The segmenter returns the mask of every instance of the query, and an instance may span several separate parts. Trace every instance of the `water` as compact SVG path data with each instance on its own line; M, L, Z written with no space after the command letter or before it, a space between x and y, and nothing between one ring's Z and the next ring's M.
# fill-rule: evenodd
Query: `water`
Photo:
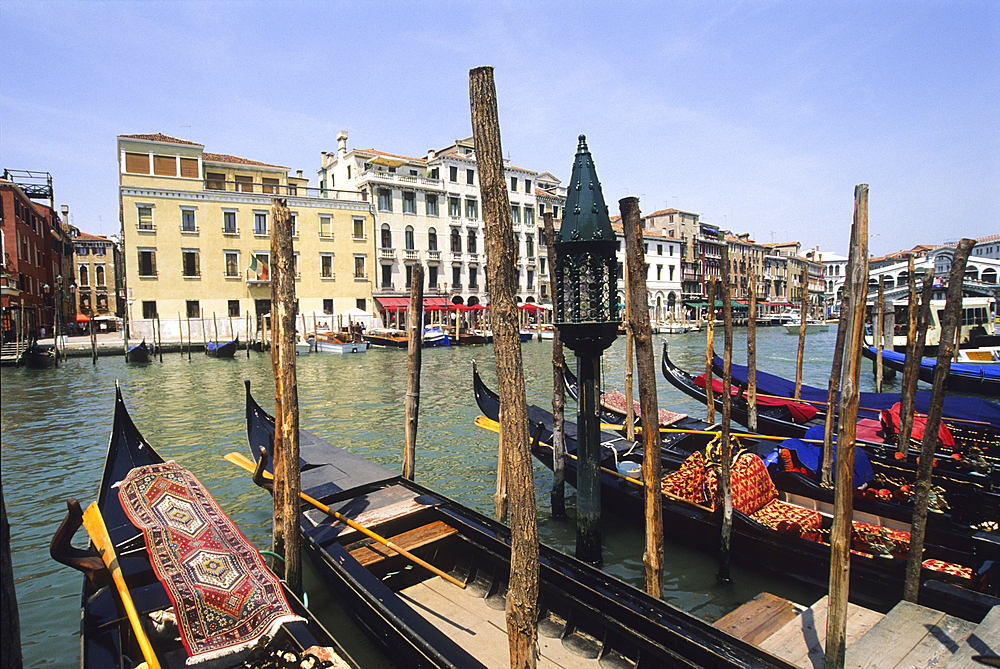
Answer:
M241 353L232 361L173 353L147 366L126 366L119 357L102 357L95 367L88 358L72 358L55 370L3 369L0 400L3 492L11 525L13 563L26 667L77 667L79 662L79 615L81 574L49 559L47 545L66 512L65 499L75 497L85 505L96 498L112 420L115 380L120 383L125 401L138 428L164 458L176 460L197 475L252 543L262 548L270 544L270 498L221 457L229 451L245 452L243 379L250 379L261 406L273 408L273 380L269 354ZM423 352L416 480L490 516L494 513L497 437L472 425L478 413L472 391L471 360L476 359L486 382L496 388L492 346L432 348ZM396 471L402 467L407 359L405 350L373 349L362 355L312 354L297 360L301 427ZM764 590L810 604L818 595L736 567L733 585L717 584L713 558L669 542L665 549L664 599L707 620L714 620ZM605 571L639 587L644 585L642 522L622 522L607 515L603 527ZM658 372L661 341L669 341L672 359L688 370L704 369L705 333L654 336L660 406L704 417L704 407L670 387ZM551 472L536 463L535 482L541 541L572 554L575 547L573 490L568 487L570 519L551 519L548 507ZM797 339L780 328L758 330L758 368L794 378ZM522 344L529 403L551 408L551 342ZM807 384L826 386L835 331L807 336L803 377ZM604 388L623 386L624 342L619 339L603 357ZM338 612L325 610L323 593L312 587L313 606L337 630L345 629ZM736 329L734 361L745 362L745 329ZM861 389L871 389L870 366L864 365ZM85 545L82 529L75 545ZM721 330L715 339L721 351Z

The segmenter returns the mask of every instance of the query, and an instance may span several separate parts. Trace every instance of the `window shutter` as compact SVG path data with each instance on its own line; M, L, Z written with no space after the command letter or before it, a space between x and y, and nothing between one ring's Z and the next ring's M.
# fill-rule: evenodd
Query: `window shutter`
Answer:
M154 155L154 174L161 176L176 176L176 159L172 156L168 156Z
M150 256L151 275L155 276L157 274L156 261L156 256L155 251L149 252Z
M200 253L193 253L194 261L194 276L200 276Z
M181 176L187 178L198 178L198 160L193 158L180 158Z
M126 153L126 172L131 173L149 174L149 158L148 154L144 154Z

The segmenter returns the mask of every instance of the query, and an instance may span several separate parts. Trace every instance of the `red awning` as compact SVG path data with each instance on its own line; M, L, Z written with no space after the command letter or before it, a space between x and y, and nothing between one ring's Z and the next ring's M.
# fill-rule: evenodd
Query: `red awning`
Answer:
M435 297L425 297L423 301L424 308L430 310L452 310L457 306L452 304L447 297L433 296ZM383 308L395 310L408 308L410 303L410 298L406 297L375 297Z
M84 314L77 314L76 317L76 321L79 322L87 322L90 320L88 316Z
M434 307L454 307L449 298L444 296L433 296L431 297L424 297L424 307L436 306Z
M409 305L409 299L400 297L375 297L384 308L390 308L394 309L399 308L407 308Z

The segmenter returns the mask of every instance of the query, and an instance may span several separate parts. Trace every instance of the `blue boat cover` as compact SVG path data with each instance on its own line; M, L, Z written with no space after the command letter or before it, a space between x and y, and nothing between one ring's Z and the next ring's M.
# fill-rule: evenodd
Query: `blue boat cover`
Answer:
M777 460L780 448L786 448L795 451L800 462L814 472L819 473L822 467L822 444L811 443L799 439L791 438L782 442L780 447L773 452L765 460L765 465ZM859 447L855 447L854 480L854 487L858 488L875 479L875 474L872 466L864 450ZM807 431L803 439L812 440L823 440L823 426L814 426ZM836 435L834 434L833 458L836 454Z
M947 395L944 400L943 415L952 418L985 422L1000 429L1000 404L980 398ZM794 381L758 370L756 374L757 391L764 393L784 397L794 397ZM860 395L860 407L876 409L888 409L901 400L899 393L885 393L863 392ZM804 400L827 403L827 390L802 384L799 397ZM733 363L731 367L734 383L747 384L747 366ZM917 412L928 413L931 391L917 392L916 405ZM722 368L722 358L715 356L712 363Z

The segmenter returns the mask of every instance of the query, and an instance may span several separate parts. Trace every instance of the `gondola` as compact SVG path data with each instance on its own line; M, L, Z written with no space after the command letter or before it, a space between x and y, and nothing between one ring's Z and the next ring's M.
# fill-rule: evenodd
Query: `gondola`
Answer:
M52 347L42 347L33 336L28 345L22 352L18 360L19 365L25 366L30 368L39 369L53 367L56 363L55 353Z
M735 478L744 475L746 485L733 484L734 503L731 559L748 567L795 580L808 587L825 589L829 582L830 550L828 540L833 505L807 496L807 486L794 493L783 492L758 509L752 496L740 497L740 491L764 490L768 471L755 453L742 454L733 469ZM979 620L1000 602L1000 537L984 532L955 532L939 527L928 527L920 603L969 620ZM898 552L908 537L907 526L876 515L855 513L854 548L851 559L850 600L885 613L901 599L906 561ZM702 497L706 492L687 485L699 471L696 462L704 462L703 450L684 457L690 444L676 443L660 450L663 469L663 523L665 535L715 555L719 547L719 517ZM620 474L622 461L642 463L642 447L602 442L601 498L604 511L631 518L641 525L645 516L643 486L638 479ZM533 455L551 469L551 414L537 407L528 407L529 433L539 435L532 445ZM488 419L498 421L499 399L474 371L474 386L477 403ZM567 483L576 484L575 432L567 422L565 472ZM886 552L872 553L876 545Z
M233 340L224 344L220 344L216 342L207 342L205 351L208 356L219 358L234 358L235 354L238 349L238 336Z
M151 352L144 339L139 344L128 349L126 355L126 361L129 363L149 363L151 360Z
M951 452L941 451L936 454L933 483L942 487L955 499L954 508L964 514L975 514L976 518L994 521L1000 520L1000 494L993 491L1000 481L1000 470L988 459L995 457L997 446L995 438L962 442L958 433L951 433L956 445ZM757 430L763 434L823 440L825 417L816 407L796 402L788 398L758 397ZM887 477L902 478L909 482L914 480L919 451L911 447L902 459L896 457L891 426L876 418L862 418L858 420L856 443L864 448L877 472ZM708 401L704 385L672 363L664 345L661 370L669 382L684 393L704 403ZM741 389L734 385L731 406L731 418L740 425L748 426L748 405ZM722 406L721 387L713 396L718 411ZM973 445L981 452L977 457L972 452ZM713 387L722 385L716 381Z
M139 433L125 407L119 388L116 392L114 421L96 508L100 509L129 593L160 667L185 667L190 656L176 629L157 635L152 620L162 620L168 611L181 620L172 603L172 596L157 577L150 552L162 552L161 540L153 541L149 550L143 532L129 519L122 499L123 481L134 469L169 466ZM212 554L208 560L196 563L196 569L205 571L212 586L205 588L205 596L226 602L223 608L231 607L241 598L259 598L262 589L244 587L250 580L262 584L272 602L282 595L298 620L285 622L266 645L235 650L218 642L207 652L202 640L185 637L199 659L212 668L257 666L278 651L290 651L300 658L305 650L315 647L330 649L340 657L340 668L358 666L293 594L271 577L260 577L267 570L258 553L248 544L233 552L222 551L217 541L210 546L204 534L194 535L205 516L197 514L186 515L187 503L193 506L206 499L213 510L219 509L205 491L205 497L179 499L165 495L157 500L162 505L172 498L177 504L164 512L186 521L190 541L201 541ZM86 551L71 547L70 541L83 522L84 513L75 499L68 502L70 511L53 538L50 550L53 559L84 572L81 624L81 668L134 668L145 659L120 597L100 556L92 546ZM249 628L273 621L258 607L247 620L234 615L229 619L181 597L185 611L197 610L219 635L239 635L228 622ZM226 538L243 537L221 510L210 515ZM186 588L198 582L199 578L189 573L173 577ZM226 583L238 578L238 588L228 593ZM243 571L232 566L243 564Z
M407 549L466 586L455 585L374 542L315 508L303 507L301 527L305 545L329 585L361 627L403 667L464 668L508 666L508 643L504 613L510 564L510 529L444 496L300 430L301 492ZM555 550L539 544L539 666L646 668L676 666L727 668L787 668L791 666L693 616ZM247 383L247 431L251 452L272 454L274 420L256 404Z
M993 398L1000 397L1000 363L981 364L951 361L945 387L950 391L978 394ZM906 354L890 350L882 350L882 365L901 373L905 368ZM920 380L933 384L937 362L937 358L921 357L919 369ZM866 345L861 348L863 356L874 361L878 355L875 346Z

